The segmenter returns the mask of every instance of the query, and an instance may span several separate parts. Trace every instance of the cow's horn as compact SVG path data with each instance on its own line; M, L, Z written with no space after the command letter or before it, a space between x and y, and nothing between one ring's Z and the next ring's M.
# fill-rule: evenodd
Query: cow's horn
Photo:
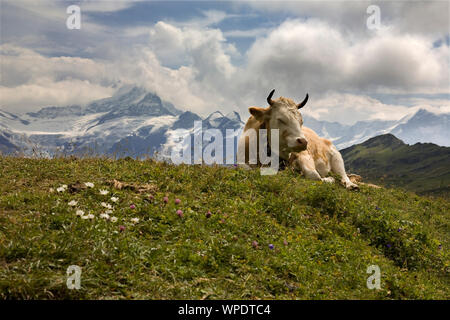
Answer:
M268 97L267 96L267 101L269 105L271 105L275 102L272 100L272 97L275 91L275 89L273 89L270 93Z
M309 97L308 93L307 92L305 99L299 104L297 106L298 109L302 108L307 102Z

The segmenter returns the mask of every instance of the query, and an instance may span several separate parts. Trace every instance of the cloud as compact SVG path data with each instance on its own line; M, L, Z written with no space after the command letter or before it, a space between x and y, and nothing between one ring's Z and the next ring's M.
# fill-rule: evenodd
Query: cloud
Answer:
M192 19L185 21L177 21L169 18L165 20L160 21L161 23L165 23L176 28L200 29L204 29L218 24L228 19L235 18L246 18L252 16L251 14L242 15L240 14L231 14L224 11L216 10L201 10L201 16L192 18ZM146 35L148 35L149 30L154 26L134 26L130 27L126 27L123 31L127 36L131 36L136 37Z
M326 23L316 20L308 20L290 20L283 23L265 37L257 39L248 52L248 65L246 73L252 77L255 85L263 88L276 87L290 95L301 96L299 90L320 93L331 91L358 92L365 94L386 92L391 93L440 93L449 92L449 57L450 51L448 46L434 47L431 40L418 35L397 34L387 31L381 31L368 38L355 42Z
M82 80L88 80L94 83L104 83L110 80L106 66L91 59L64 56L56 57L46 57L32 50L11 45L5 44L0 47L0 53L2 64L2 86L11 87L26 84L38 83L43 79L50 79L54 81L60 81L73 79Z
M302 109L302 113L317 119L346 124L351 125L358 121L377 120L399 120L408 115L414 114L421 108L436 114L450 113L450 101L445 99L417 98L399 99L398 103L384 103L378 99L366 95L342 93L335 92L322 95L311 101ZM304 125L308 126L307 121Z
M219 24L221 22L227 19L233 18L244 17L243 15L237 14L231 14L224 11L216 10L202 10L202 16L186 21L181 22L171 21L167 21L176 26L183 27L200 28L204 28Z
M306 2L300 4L289 2L284 10L298 11L300 18L287 20L269 29L264 26L241 30L222 31L217 25L230 17L237 18L241 15L211 10L203 12L198 18L183 22L159 21L148 26L140 25L111 31L88 20L94 26L78 34L61 32L57 39L50 39L50 25L46 26L43 39L31 33L31 46L22 37L19 43L29 49L13 45L15 37L8 38L11 44L4 44L1 49L2 85L2 107L28 111L39 106L83 103L112 94L112 86L118 82L143 86L180 108L206 115L218 109L224 112L239 110L244 118L248 115L247 108L252 105L266 106L266 95L275 87L276 95L283 95L301 102L306 92L310 92L310 100L304 112L322 119L351 123L359 120L376 119L399 119L418 106L440 111L447 110L449 100L444 97L440 101L424 98L404 104L399 102L387 104L373 97L380 94L404 94L410 97L420 94L449 94L449 45L433 46L436 36L426 32L406 32L400 20L388 18L390 25L376 32L368 31L365 25L367 2L359 2L354 5L318 4ZM240 54L228 38L257 37L248 51ZM72 42L77 43L73 56L46 52L54 43L62 48ZM271 2L264 2L258 10L277 11ZM103 10L124 10L125 6L109 7ZM76 57L76 50L81 50L88 58ZM439 31L440 22L428 32ZM232 62L237 56L241 60L239 66ZM416 17L417 9L406 14ZM389 16L385 6L381 13ZM353 22L343 21L353 16ZM32 47L41 42L42 48ZM71 41L59 40L63 36ZM331 8L338 10L336 15Z
M235 70L226 52L234 51L225 43L220 30L203 30L188 28L181 29L160 22L155 25L152 35L156 38L155 42L169 40L170 48L178 52L183 51L186 56L186 65L181 65L175 68L164 66L157 56L164 57L164 47L151 49L152 45L144 46L137 46L116 52L114 59L91 59L65 56L47 57L33 50L6 44L0 46L0 53L2 76L0 90L2 97L2 108L15 112L30 111L42 106L51 105L83 104L92 100L105 97L113 93L112 86L118 83L131 84L145 87L157 93L165 100L173 102L177 106L205 114L213 108L218 107L224 96L219 93L222 86Z
M90 18L89 14L82 11L81 16L81 30L69 30L66 25L66 20L69 16L66 12L66 5L74 4L72 2L56 1L6 1L2 3L2 10L0 10L2 44L13 44L13 45L31 49L43 54L48 55L87 56L91 57L96 56L104 58L113 52L110 48L119 47L118 42L123 41L121 34L117 32L113 33L111 29L106 26L100 24L94 19ZM106 46L109 50L96 50Z
M110 87L105 87L98 84L91 83L86 80L66 80L55 82L50 79L42 79L39 83L29 84L23 84L13 88L0 86L0 96L2 96L2 103L1 108L7 107L6 110L19 113L33 111L39 109L43 106L50 106L57 105L62 106L78 104L83 105L91 101L111 96L115 90Z
M172 102L179 108L194 111L201 112L211 107L203 97L192 92L192 85L195 81L195 72L191 67L181 66L176 69L163 66L153 51L145 47L137 47L122 54L110 67L112 77L120 79L122 83L142 86L158 94L164 100Z
M444 36L448 34L450 19L449 13L450 5L449 1L416 1L412 2L406 1L381 1L377 2L356 0L332 1L287 1L283 0L261 1L255 1L243 2L236 1L237 5L249 6L261 12L268 13L283 13L307 19L312 17L325 21L330 25L348 35L363 37L371 34L371 31L367 29L366 22L369 15L366 10L369 5L377 5L380 9L380 18L381 24L385 27L394 28L398 31L404 33L410 33L437 36L435 37Z
M46 57L32 50L6 44L0 47L1 71L1 81L0 92L2 107L12 111L31 111L43 106L50 105L84 104L93 100L110 96L114 91L111 86L114 80L108 75L107 66L94 60L75 57Z
M269 33L272 29L270 28L253 28L255 29L237 30L230 30L223 32L224 36L227 38L254 38L263 36Z
M90 12L97 12L106 13L115 12L127 9L131 7L137 3L145 0L98 0L94 1L88 0L82 0L78 2L80 7L83 11Z
M386 104L369 96L361 95L334 93L328 93L314 100L313 102L303 109L304 113L319 119L339 122L345 124L352 124L358 121L362 121L378 119L383 120L399 120L413 110L404 105Z
M434 48L430 40L422 36L387 34L383 33L357 45L351 53L355 62L354 70L351 75L352 79L357 83L359 88L380 89L379 91L394 92L416 92L429 93L448 92L449 74L449 63L448 58L450 51L448 46Z
M180 28L167 23L160 21L150 31L150 38L149 47L164 65L184 65L188 67L192 70L197 87L202 87L201 91L210 91L210 93L221 95L217 90L223 87L229 81L236 71L236 67L231 62L231 54L237 54L237 50L233 45L227 44L220 29L202 28L204 29L185 27ZM205 96L199 91L200 96Z
M56 1L52 0L41 0L37 1L21 0L2 0L6 3L32 12L40 16L48 18L59 18L62 16L66 16L66 8L71 5L77 5L81 8L82 12L97 13L108 13L115 12L130 8L137 3L145 0L94 0L96 1L88 0L79 0L75 1L67 0Z

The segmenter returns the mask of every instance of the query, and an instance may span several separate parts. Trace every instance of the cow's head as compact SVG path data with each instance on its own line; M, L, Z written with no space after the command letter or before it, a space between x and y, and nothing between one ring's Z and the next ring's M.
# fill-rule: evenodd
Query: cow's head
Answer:
M299 152L305 150L308 142L302 132L303 119L299 110L301 108L305 105L308 99L308 93L302 103L296 104L292 99L281 97L276 100L271 100L275 90L272 90L267 98L269 106L268 108L251 107L249 111L259 122L264 122L265 126L268 131L269 140L270 142L270 129L278 129L280 138L279 145L279 156L282 158L287 160L290 152Z

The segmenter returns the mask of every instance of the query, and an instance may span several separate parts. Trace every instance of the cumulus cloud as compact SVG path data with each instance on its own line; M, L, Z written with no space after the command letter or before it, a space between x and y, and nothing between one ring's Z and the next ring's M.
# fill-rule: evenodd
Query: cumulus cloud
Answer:
M43 106L51 106L55 105L60 106L78 104L82 105L97 99L111 96L115 90L110 87L106 87L87 81L77 80L66 80L55 82L50 79L43 79L37 83L19 85L13 88L0 86L0 95L2 98L1 107L9 111L20 113L24 112L35 111L39 109Z
M433 48L431 41L421 36L405 35L382 34L362 43L357 45L351 54L353 53L356 64L351 76L354 81L358 83L358 88L377 88L388 91L420 92L425 93L448 92L449 76L449 58L450 51L448 46L444 46L437 48Z
M158 94L164 100L172 102L181 109L185 109L194 111L201 112L207 109L208 105L205 99L200 95L193 93L191 87L195 81L195 72L191 67L181 66L175 69L163 66L153 51L144 47L139 47L125 53L111 65L111 72L114 77L120 79L122 83L142 86Z
M394 34L387 32L381 32L355 43L338 31L323 22L315 20L292 20L284 23L266 37L258 39L248 52L249 73L257 79L259 86L266 87L275 85L292 94L299 90L310 90L318 93L330 91L390 92L418 92L425 93L448 92L449 74L449 46L434 48L431 41L421 36Z
M224 104L230 91L225 88L230 87L237 69L231 62L231 56L239 54L233 45L227 43L222 31L218 29L191 27L178 27L159 20L150 30L149 49L161 64L158 68L171 68L177 75L183 69L183 82L188 86L184 92L188 91L192 94L182 96L173 100L175 101L184 100L182 106L188 106L195 111L202 113ZM173 90L161 88L160 93L164 96L174 96ZM193 95L198 98L186 100L185 98ZM195 104L193 100L203 100L203 103ZM189 78L184 77L189 73Z
M231 63L230 54L238 53L234 46L226 43L222 33L219 29L215 29L203 28L203 29L187 27L180 28L164 22L160 20L154 27L150 29L150 47L158 57L161 62L168 64L191 64L198 72L198 77L202 79L209 76L216 76L219 74L224 77L230 77L236 69Z
M94 60L75 57L46 57L32 50L6 44L0 47L1 71L1 84L0 88L1 106L11 111L31 111L43 106L50 105L84 104L90 101L108 96L113 93L112 80L109 76L105 65Z
M106 66L94 60L84 58L60 56L62 57L46 57L32 50L11 45L5 44L0 47L0 51L2 66L1 80L3 86L12 87L20 85L40 82L43 79L51 79L55 81L70 80L70 79L87 80L96 83L106 83L108 76L108 72Z
M47 105L83 104L96 99L111 95L113 91L112 86L118 82L141 86L159 94L165 100L170 101L181 108L205 114L213 108L218 108L226 95L220 92L234 72L235 68L231 63L230 56L225 52L233 52L233 48L226 44L220 30L201 30L194 28L180 28L159 22L149 32L154 39L146 46L137 46L116 52L114 59L105 60L63 56L57 57L47 57L33 50L5 44L0 47L0 56L2 63L2 76L0 89L2 96L2 108L17 112L28 111ZM168 67L163 64L166 47L186 56L178 67ZM165 42L158 48L160 41Z

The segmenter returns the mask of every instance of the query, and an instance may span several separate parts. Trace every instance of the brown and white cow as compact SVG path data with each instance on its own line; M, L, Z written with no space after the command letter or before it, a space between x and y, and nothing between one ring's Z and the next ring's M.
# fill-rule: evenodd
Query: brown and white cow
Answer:
M245 159L245 166L259 166L262 164L258 161L255 165L250 165L249 160L249 133L253 128L256 132L256 137L260 137L258 133L260 129L267 129L268 145L270 145L270 129L279 129L279 148L278 155L281 162L287 163L294 168L302 171L306 178L333 183L334 179L328 176L330 172L337 174L341 177L342 184L348 189L358 189L357 185L350 181L345 171L344 162L340 153L331 141L320 137L312 130L303 126L303 118L299 111L306 103L308 99L308 93L303 102L296 104L292 99L281 97L276 100L272 100L274 89L267 98L269 108L250 107L249 111L251 115L247 121L238 143L238 158ZM259 140L257 145L259 149Z

